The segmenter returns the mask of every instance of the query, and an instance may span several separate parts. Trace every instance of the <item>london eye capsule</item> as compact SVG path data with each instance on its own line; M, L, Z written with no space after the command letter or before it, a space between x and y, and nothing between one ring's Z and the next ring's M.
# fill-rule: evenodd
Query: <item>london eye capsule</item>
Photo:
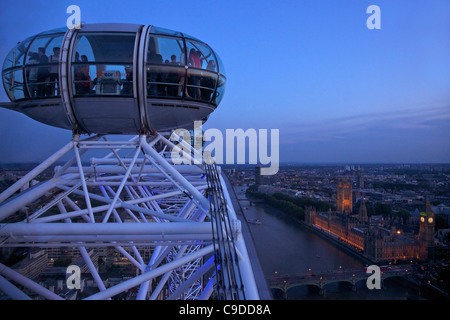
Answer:
M2 76L4 88L11 101L0 106L20 112L42 123L80 133L117 134L130 134L167 131L177 128L191 128L194 121L205 120L217 108L224 95L226 79L224 68L219 56L205 43L187 34L148 25L110 23L112 24L87 24L78 29L62 28L40 33L21 42L8 54L3 65Z

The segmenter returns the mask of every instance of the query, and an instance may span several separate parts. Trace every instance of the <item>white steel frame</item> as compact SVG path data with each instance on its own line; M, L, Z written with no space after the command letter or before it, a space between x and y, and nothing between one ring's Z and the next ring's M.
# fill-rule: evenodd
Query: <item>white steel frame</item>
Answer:
M213 292L213 276L208 280L205 275L213 272L214 261L209 203L206 197L207 185L203 164L185 165L174 165L167 155L175 145L161 134L136 136L128 141L108 140L106 136L97 135L80 141L80 135L74 134L72 141L41 163L0 195L0 247L77 248L82 256L99 291L86 299L109 299L120 293L136 288L136 299L209 299ZM89 248L113 248L136 268L136 276L113 286L106 288L88 253ZM62 299L62 297L4 265L0 263L0 289L14 299L30 299L22 289L24 287L46 299ZM231 220L235 221L234 240L244 284L246 299L259 299L251 265L237 219L225 184L222 180ZM17 194L19 190L70 152L72 156L64 165L55 167L53 177ZM27 218L15 222L12 216L28 205ZM152 247L148 262L139 249ZM198 151L192 148L192 153L182 155L194 161L194 153ZM106 152L106 156L98 156L98 152ZM88 158L88 152L95 153Z

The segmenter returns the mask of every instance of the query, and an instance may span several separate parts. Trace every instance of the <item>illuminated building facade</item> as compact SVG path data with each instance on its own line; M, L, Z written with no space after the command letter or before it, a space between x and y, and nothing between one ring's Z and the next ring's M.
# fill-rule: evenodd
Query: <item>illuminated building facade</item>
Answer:
M339 180L337 192L337 211L341 213L351 213L353 208L352 205L352 185L348 180L344 178Z
M323 212L318 212L313 208L310 207L305 209L305 218L308 224L317 228L331 237L339 240L360 251L364 251L364 233L361 229L357 228L359 221L356 217L338 212L332 212L331 210L325 213Z
M429 203L427 203L427 211L420 214L419 231L418 235L406 234L394 227L389 228L383 225L370 223L367 214L364 198L362 198L358 214L353 215L344 208L345 200L349 196L345 194L348 190L348 183L340 181L338 191L338 209L335 213L331 209L327 212L316 212L315 208L309 207L305 209L305 223L319 231L357 251L369 259L376 262L384 261L407 260L427 260L432 258L434 244L435 226L434 214L431 210Z

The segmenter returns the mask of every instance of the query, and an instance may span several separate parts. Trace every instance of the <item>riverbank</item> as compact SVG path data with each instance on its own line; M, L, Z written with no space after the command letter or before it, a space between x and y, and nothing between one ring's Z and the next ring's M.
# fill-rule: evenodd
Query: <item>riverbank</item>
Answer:
M305 228L313 232L322 238L336 245L339 249L343 250L347 253L354 255L359 258L363 262L368 264L372 264L374 263L353 249L347 246L338 240L334 239L323 232L313 227L308 225L303 221L304 215L297 214L295 211L302 211L303 214L303 208L298 207L294 205L295 208L288 207L289 211L285 212L282 208L275 207L270 204L272 203L267 203L267 198L259 196L255 197L252 197L252 193L248 194L246 192L246 196L249 201L260 199L263 199L264 205L269 207L271 209L267 212L274 212L274 209L280 213L277 215L283 215L283 218L288 220L293 223L294 223L300 227ZM289 201L278 200L277 204L280 202L286 203ZM292 214L293 210L295 214Z
M332 299L395 300L418 299L422 298L435 300L438 299L448 299L448 295L441 293L423 279L421 275L415 272L415 276L406 278L395 278L387 280L387 285L379 292L368 290L362 283L358 288L358 293L353 294L348 292L339 285L329 285L327 291L330 297L321 297L305 288L291 289L290 294L291 298L296 299ZM338 251L360 262L360 266L376 264L340 241L331 237L317 229L308 225L304 222L264 203L249 207L246 213L252 210L261 211L273 217L270 221L272 223L276 220L295 229L297 234L307 234L305 238L314 242L310 235L313 234L324 241L322 247L326 243L336 249L329 251L324 250L323 252L330 252L333 257L323 253L316 256L314 253L306 254L301 263L308 265L312 265L319 260L323 263L328 264L328 260L336 259L336 255L333 251ZM287 271L278 272L277 274L305 273L307 270L300 270L298 266L292 268L292 271ZM310 250L311 242L308 244L299 244L299 250ZM279 262L282 264L288 263L289 264L295 262L295 257L293 254L290 260L285 262ZM337 270L341 267L335 264L333 268L328 266L328 270ZM259 230L261 226L252 226L252 230ZM273 256L273 260L278 255L282 255L277 251ZM341 268L355 268L354 263L353 266L344 266ZM282 299L274 293L272 293L275 299ZM268 250L269 248L266 242L264 250ZM249 216L253 219L254 215L250 212ZM268 224L267 217L263 224ZM266 241L267 234L264 234L264 241ZM255 240L263 241L257 236ZM317 265L312 269L317 271ZM278 270L274 266L272 270ZM276 225L274 229L279 229ZM284 269L279 267L280 271ZM247 197L251 202L251 198ZM349 258L342 258L346 260Z
M264 203L264 205L271 209L266 211L270 213L275 213L278 217L282 216L283 220L288 221L293 224L300 228L303 228L307 230L312 232L321 238L334 245L335 247L356 258L366 265L371 265L375 263L363 255L352 248L346 245L340 241L329 236L320 230L308 225L303 221L286 213L281 210Z
M301 227L305 228L326 240L334 244L339 249L344 251L349 254L354 256L361 260L361 261L367 265L371 265L376 264L375 262L369 259L363 255L363 254L356 250L346 245L339 240L329 236L324 232L318 229L308 225L303 221L297 221L301 226Z

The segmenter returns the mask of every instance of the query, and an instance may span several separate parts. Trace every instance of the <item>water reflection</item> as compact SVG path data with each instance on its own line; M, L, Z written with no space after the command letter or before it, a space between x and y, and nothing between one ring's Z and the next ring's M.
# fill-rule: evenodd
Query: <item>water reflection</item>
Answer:
M260 220L262 224L249 224L262 268L266 278L276 275L311 272L318 273L342 269L355 269L364 267L365 263L356 257L339 249L333 244L301 226L281 212L275 209L267 207L260 203L251 205L249 201L239 201L247 219L248 220ZM357 283L356 291L342 283L334 283L326 286L326 293L322 296L314 287L302 286L288 290L288 299L405 299L407 295L417 293L408 287L406 281L401 279L389 279L380 290L368 290L364 281ZM246 198L245 194L246 186L234 186L236 194L240 200ZM281 298L281 292L273 291L274 299Z

